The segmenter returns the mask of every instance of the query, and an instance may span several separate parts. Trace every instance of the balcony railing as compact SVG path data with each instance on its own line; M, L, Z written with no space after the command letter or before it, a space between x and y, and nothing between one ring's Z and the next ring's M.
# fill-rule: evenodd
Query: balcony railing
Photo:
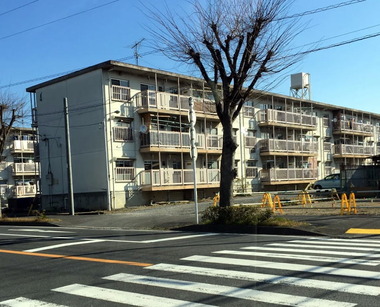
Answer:
M289 153L312 154L317 154L318 150L318 145L316 142L304 141L280 140L274 139L265 139L260 141L260 152L268 152Z
M39 172L38 164L36 163L14 163L12 167L13 175L37 175Z
M351 120L339 120L336 122L334 122L333 127L333 132L337 133L358 134L372 135L374 131L374 126L371 124L362 123Z
M33 153L34 151L34 141L32 140L13 140L13 142L11 150L13 152L26 152Z
M193 169L152 169L150 170L146 170L141 174L140 179L140 184L143 186L154 186L189 185L194 185L193 176ZM216 169L197 169L197 184L219 184L220 180L220 171Z
M113 100L124 101L129 101L130 99L130 88L122 86L114 85L112 85L112 98Z
M126 127L113 127L114 142L115 141L132 141L133 139L133 132L132 128Z
M308 181L317 179L318 174L318 170L313 168L272 168L270 169L265 169L261 170L260 174L260 178L262 182L274 182L285 181L283 182L290 181L301 181L306 180Z
M147 90L140 93L137 97L137 106L145 108L153 108L171 110L180 110L189 111L189 100L190 96L186 96L182 95ZM200 98L193 97L194 106L194 110L197 112L207 113L216 115L216 110L215 103L211 100Z
M12 197L16 198L33 197L35 196L37 192L37 188L36 185L21 185L19 186L13 186L11 190L12 192Z
M180 147L190 148L190 138L189 133L185 132L184 133L167 131L150 131L145 134L141 134L141 147L147 147L152 146L174 148L182 148ZM214 135L196 134L197 148L200 149L205 149L222 150L222 135Z
M135 169L134 167L116 167L115 170L116 177L116 181L121 182L126 181L130 181L134 179Z
M317 117L315 116L305 114L289 112L271 109L267 109L258 111L258 120L260 124L267 124L271 123L287 125L291 124L304 127L308 127L314 130L317 126Z
M334 155L354 155L371 156L375 154L375 147L369 146L357 145L345 144L341 144L339 145L335 145L334 148Z

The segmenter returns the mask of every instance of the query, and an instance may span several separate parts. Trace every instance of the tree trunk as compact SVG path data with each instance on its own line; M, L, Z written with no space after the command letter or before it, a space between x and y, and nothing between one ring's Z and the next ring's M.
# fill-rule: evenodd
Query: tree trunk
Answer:
M233 201L233 181L237 175L235 167L234 158L235 152L237 148L237 145L233 137L232 120L228 118L228 120L222 120L223 130L223 153L221 163L220 197L220 206L224 207L232 205Z

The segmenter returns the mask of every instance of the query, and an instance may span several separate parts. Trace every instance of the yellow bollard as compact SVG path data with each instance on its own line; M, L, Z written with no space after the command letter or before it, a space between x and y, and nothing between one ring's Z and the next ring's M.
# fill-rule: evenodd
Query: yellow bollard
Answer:
M281 203L280 198L277 194L274 198L273 212L278 211L283 214L284 213L282 207ZM276 203L278 207L278 209L276 209L276 208Z
M272 198L270 194L271 193L264 193L262 200L261 208L262 207L264 207L269 206L273 211L273 203Z
M350 208L350 212L354 212L352 213L357 214L356 200L355 195L352 191L350 194L349 200Z
M344 192L344 194L342 194L341 199L341 210L340 214L342 215L346 212L348 212L349 215L350 213L350 205L347 198L347 196Z
M220 200L220 196L219 193L216 193L216 194L213 199L213 204L214 208L216 206L218 206Z

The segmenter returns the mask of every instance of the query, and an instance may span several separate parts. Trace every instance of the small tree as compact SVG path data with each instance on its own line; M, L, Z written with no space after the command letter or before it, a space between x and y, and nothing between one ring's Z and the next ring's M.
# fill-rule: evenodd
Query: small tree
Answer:
M23 110L25 106L25 102L11 94L3 92L0 92L0 163L3 158L3 152L5 148L7 138L13 126L17 121L17 119L22 117Z
M245 102L249 98L259 81L263 78L282 72L300 59L297 55L289 55L286 49L301 30L296 28L297 22L294 18L288 18L286 14L293 0L210 0L203 6L197 1L193 2L194 11L187 17L180 17L168 8L164 13L150 10L150 17L155 23L155 27L151 31L157 43L156 47L171 59L196 66L213 94L219 119L223 128L223 144L221 166L220 199L220 206L227 206L232 204L233 188L233 181L236 176L234 168L234 154L238 146L233 137L233 123L239 114Z

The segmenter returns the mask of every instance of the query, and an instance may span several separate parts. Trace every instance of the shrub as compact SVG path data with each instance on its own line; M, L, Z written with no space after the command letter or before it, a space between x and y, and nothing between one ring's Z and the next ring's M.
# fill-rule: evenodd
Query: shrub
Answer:
M207 208L204 212L202 216L202 222L207 224L242 225L258 225L269 219L272 215L272 212L268 209L262 209L257 207L249 206L244 206L230 206L224 207L212 206Z

